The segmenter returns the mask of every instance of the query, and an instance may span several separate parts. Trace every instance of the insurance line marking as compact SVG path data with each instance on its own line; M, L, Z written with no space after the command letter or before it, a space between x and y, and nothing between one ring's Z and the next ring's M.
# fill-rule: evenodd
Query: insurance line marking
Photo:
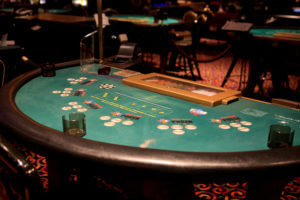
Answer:
M133 99L147 103L160 107L171 110L173 108L171 108L157 104L147 101L145 101L145 100L133 97L132 97L128 95L117 92L114 92L117 94L128 97L129 98Z
M146 115L151 117L156 118L156 116L150 114L137 110L121 105L108 101L104 99L99 98L99 97L92 96L90 97L95 98L106 104L122 109L128 111L135 113L138 113Z

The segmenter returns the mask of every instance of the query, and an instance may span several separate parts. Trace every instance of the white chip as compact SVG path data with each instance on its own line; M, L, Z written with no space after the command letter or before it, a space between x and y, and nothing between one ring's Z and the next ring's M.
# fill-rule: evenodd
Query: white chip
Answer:
M231 126L222 124L218 126L220 127L218 128L225 129L230 129L230 127Z
M66 88L63 90L68 91L70 91L74 89L72 88Z
M59 96L66 97L70 95L68 94L66 94L64 93Z
M99 88L104 89L110 89L115 87L115 85L111 84L101 84L99 87Z
M62 110L71 110L73 108L71 107L62 107Z
M83 108L77 109L78 112L83 112L87 111L87 109Z
M178 135L182 135L186 132L183 130L182 130L176 129L178 130L173 130L172 133Z
M133 125L134 123L134 122L130 120L126 120L121 123L124 125Z
M247 126L251 126L252 124L252 122L246 121L241 121L240 123Z
M105 126L111 127L116 125L115 124L115 123L110 121L109 122L105 122L104 125Z
M88 78L86 77L80 77L81 80L86 80Z
M183 128L183 126L181 125L172 125L171 128L174 129L178 130Z
M169 126L165 125L158 125L157 128L161 130L165 130L169 129Z
M71 81L76 80L73 78L69 78L66 80Z
M197 126L193 125L186 125L185 128L189 130L193 130L197 129Z
M68 105L73 105L71 106L76 105L79 103L75 102L69 102Z
M76 109L82 108L82 105L73 105L72 107Z
M122 121L122 119L118 118L112 118L111 121L117 123Z
M108 120L112 118L109 116L102 116L98 118L101 120Z
M57 94L61 93L61 91L57 90L53 91L52 92L52 93Z
M249 128L245 127L239 127L238 130L244 132L249 132L251 130Z
M235 127L241 127L241 124L237 123L230 123L230 126Z
M77 84L79 83L75 81L71 81L73 82L70 82L70 84Z
M200 111L201 116L202 115L206 115L208 113L205 111Z
M80 82L84 80L81 79L77 79L73 81Z
M70 94L72 92L70 91L66 90L61 93L67 94Z

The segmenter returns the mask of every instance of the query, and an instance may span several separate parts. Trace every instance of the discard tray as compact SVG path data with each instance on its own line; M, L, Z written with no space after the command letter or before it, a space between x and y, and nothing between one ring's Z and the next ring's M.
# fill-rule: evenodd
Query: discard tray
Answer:
M222 104L227 104L233 101L238 99L237 95L240 95L240 91L236 91L228 89L206 85L183 79L161 74L155 73L148 74L143 74L127 78L122 81L125 84L131 86L174 97L193 102L198 103L202 105L213 107Z

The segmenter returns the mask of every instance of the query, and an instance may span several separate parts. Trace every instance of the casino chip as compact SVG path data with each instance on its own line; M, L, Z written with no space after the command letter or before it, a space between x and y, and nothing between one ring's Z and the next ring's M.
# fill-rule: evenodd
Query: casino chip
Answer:
M133 125L134 123L134 122L130 120L125 120L127 121L123 121L122 124L125 125Z
M222 124L218 126L220 127L218 128L225 129L230 129L230 127L231 126Z
M249 132L251 130L249 128L245 127L239 127L238 130L244 132Z
M241 127L241 124L237 123L230 123L230 126L235 127Z
M197 129L197 126L193 125L186 125L185 128L189 130L193 130Z
M190 111L190 113L196 116L198 115L202 116L200 115L206 115L207 113L208 112L201 110L203 109L199 109L191 108Z
M118 118L112 118L111 121L117 123L122 121L122 119Z
M183 128L183 126L181 125L172 125L171 128L177 130L179 130Z
M111 112L111 115L116 116L121 116L123 114L120 112Z
M75 102L70 102L67 104L74 106L72 105L77 105L79 103Z
M62 110L71 110L73 108L71 107L62 107Z
M178 130L173 130L172 133L178 135L182 135L186 132L184 130L176 129Z
M101 120L108 120L112 118L109 116L102 116L98 118Z
M216 119L212 118L211 120L210 118L210 122L215 123L221 123L221 120L220 119Z
M75 81L71 81L73 82L70 82L70 84L77 84L79 83Z
M169 126L165 125L158 125L157 128L161 130L165 130L169 129Z
M110 121L109 122L105 122L104 125L105 126L110 127L115 126L115 123Z
M63 91L62 93L66 94L70 94L72 92L68 90Z
M64 93L59 96L65 97L69 96L69 94Z
M66 88L63 90L68 91L70 91L74 89L72 88Z
M82 105L73 105L72 107L76 109L82 108Z
M170 122L170 120L161 118L161 119L158 120L158 122L166 124Z
M200 114L202 115L206 115L208 113L205 111L201 111Z
M240 123L246 126L251 126L253 124L251 122L247 121L241 121Z
M78 112L83 112L87 111L87 109L83 108L77 109Z
M73 78L69 78L66 80L70 81L74 81L76 79Z
M80 77L81 80L86 80L88 78L86 77Z
M61 91L57 90L53 91L52 92L52 93L57 94L61 93Z
M115 87L115 85L111 84L101 84L100 83L99 88L104 89L110 89Z

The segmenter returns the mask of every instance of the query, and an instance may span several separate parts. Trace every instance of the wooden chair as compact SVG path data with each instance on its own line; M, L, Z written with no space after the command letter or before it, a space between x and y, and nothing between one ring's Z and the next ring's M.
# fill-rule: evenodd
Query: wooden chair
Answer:
M198 54L202 51L199 51L207 46L200 43L200 39L206 37L209 31L208 22L209 14L203 10L203 12L197 13L191 10L184 14L183 18L184 24L184 31L173 31L174 38L172 42L173 46L169 62L169 69L176 70L176 66L179 66L180 69L183 68L187 76L187 69L188 67L193 80L203 80L200 71L199 67L199 63L205 63L212 62L222 57L229 52L231 46L229 43L227 48L222 52L211 59L202 60L197 58L197 54ZM197 72L198 76L197 78L194 73L195 68Z

